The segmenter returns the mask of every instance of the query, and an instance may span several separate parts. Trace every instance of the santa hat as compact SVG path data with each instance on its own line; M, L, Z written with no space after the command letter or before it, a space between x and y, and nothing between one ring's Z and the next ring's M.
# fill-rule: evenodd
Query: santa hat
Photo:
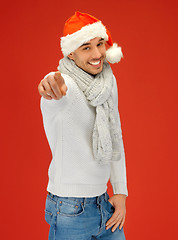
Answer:
M100 37L104 39L110 47L109 48L106 52L106 60L111 63L116 63L120 61L123 56L121 49L116 43L113 43L110 32L108 30L103 24L101 21L94 17L88 14L79 12L77 11L72 17L67 20L64 26L64 30L63 37L61 37L61 49L64 56L68 56L71 52L74 52L78 47L96 37Z

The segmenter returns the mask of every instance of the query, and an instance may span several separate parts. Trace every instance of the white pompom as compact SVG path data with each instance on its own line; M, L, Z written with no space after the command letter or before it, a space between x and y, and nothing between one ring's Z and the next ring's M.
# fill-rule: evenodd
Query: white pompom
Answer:
M118 47L118 46L115 42L112 47L109 48L106 52L106 60L111 63L113 64L114 63L118 63L121 59L123 56L123 54L121 50L121 47Z

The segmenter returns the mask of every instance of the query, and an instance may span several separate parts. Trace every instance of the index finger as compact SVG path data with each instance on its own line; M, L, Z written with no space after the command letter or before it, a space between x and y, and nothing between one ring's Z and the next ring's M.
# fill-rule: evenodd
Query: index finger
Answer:
M66 95L67 87L65 83L64 79L59 71L57 71L56 73L55 71L54 78L63 96Z
M58 70L56 73L55 71L54 78L56 81L61 83L62 82L63 84L64 80L63 77L62 77L60 72Z
M106 226L107 226L116 220L120 213L118 210L115 210L111 218L106 222Z

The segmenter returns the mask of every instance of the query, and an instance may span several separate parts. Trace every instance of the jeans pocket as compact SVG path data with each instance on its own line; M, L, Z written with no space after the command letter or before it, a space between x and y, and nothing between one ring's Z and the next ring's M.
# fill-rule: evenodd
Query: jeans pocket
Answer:
M113 214L114 213L114 209L115 209L113 205L107 200L105 203L106 203L106 207L105 208L108 213Z
M59 206L59 211L60 215L72 217L78 216L83 214L84 212L84 208L83 203L79 202L69 201L61 201L60 208Z
M51 225L53 214L54 213L47 211L45 208L45 219L48 224Z
M112 208L114 208L112 204L107 200L107 201L111 207Z
M52 224L52 220L54 216L56 213L56 205L57 203L48 196L47 196L46 200L45 211L45 218L46 222L50 225Z

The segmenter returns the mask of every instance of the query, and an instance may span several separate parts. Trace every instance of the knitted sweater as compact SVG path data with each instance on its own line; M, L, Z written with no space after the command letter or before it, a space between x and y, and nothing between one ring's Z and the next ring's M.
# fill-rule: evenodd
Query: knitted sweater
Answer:
M40 104L45 132L52 154L52 158L48 172L49 179L47 189L52 194L64 197L93 197L103 194L107 189L107 182L110 179L114 194L124 194L128 196L126 173L125 157L123 141L122 142L122 156L120 160L104 165L99 165L94 159L92 148L92 132L96 114L95 111L96 108L90 105L86 99L83 92L79 88L73 79L67 75L62 74L62 76L68 89L66 95L59 100L48 100L42 97L41 96ZM120 118L118 108L118 97L116 79L115 79L112 91L116 108L116 116L120 129L120 134L122 135ZM52 72L45 76L46 77L50 74L55 74Z

